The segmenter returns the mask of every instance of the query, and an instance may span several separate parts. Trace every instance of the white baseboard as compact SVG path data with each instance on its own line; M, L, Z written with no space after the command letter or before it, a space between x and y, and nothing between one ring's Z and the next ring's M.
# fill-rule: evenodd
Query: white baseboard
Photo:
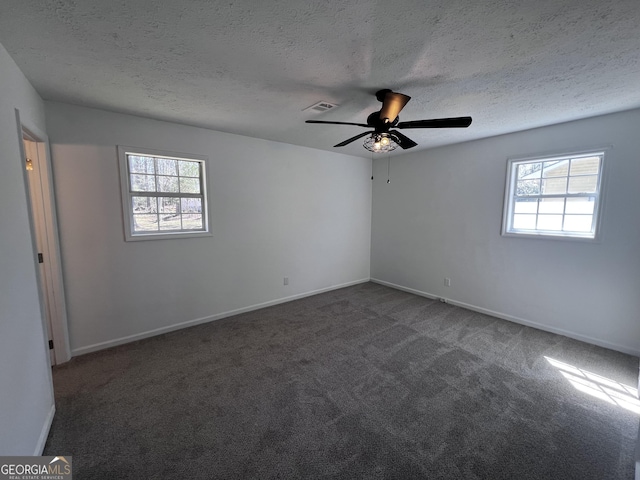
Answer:
M72 356L76 356L124 344L162 334L188 327L217 320L287 302L350 286L368 282L370 278L366 278L311 291L281 298L233 310L209 316L183 322L151 330L128 336L77 348L72 350Z
M640 427L639 427L637 440L636 449L636 454L635 473L635 480L640 480Z
M635 457L636 461L635 466L635 480L640 480L640 426L639 424L638 431L638 435L636 439L636 444ZM639 374L638 385L640 385L640 371Z
M43 425L40 436L37 443L33 456L41 456L43 452L53 420L55 413L55 403L51 407Z
M546 325L504 313L495 311L447 298L446 303L513 322L545 331L561 335L605 348L640 357L640 351L633 348L604 341L574 332L552 326ZM374 278L369 281L392 288L425 297L431 299L437 299L442 297L433 294Z
M374 278L371 278L370 281L381 285L385 286L417 295L425 297L431 299L438 299L439 297L435 295L425 292L411 288L399 285L389 282Z

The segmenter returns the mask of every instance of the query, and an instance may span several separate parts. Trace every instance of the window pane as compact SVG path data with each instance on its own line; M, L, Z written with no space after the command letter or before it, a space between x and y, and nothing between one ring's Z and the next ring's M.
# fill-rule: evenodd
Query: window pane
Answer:
M154 174L155 172L154 161L152 157L146 157L131 155L128 156L129 162L129 172L133 173Z
M558 231L562 230L562 215L539 215L538 218L537 229L541 230L554 231Z
M566 214L593 214L594 210L595 202L595 197L585 197L583 198L571 198L567 199L566 210Z
M541 163L525 163L523 164L519 164L517 170L517 179L531 179L540 178L541 171L542 165Z
M543 178L568 176L569 164L569 160L565 160L559 161L555 161L545 162L543 169Z
M589 157L574 159L572 159L571 164L571 176L580 175L599 174L600 157L596 156L594 157Z
M199 230L203 229L202 220L202 216L198 214L184 214L182 217L182 228L186 230L190 229Z
M187 193L200 193L200 185L199 178L180 178L180 192Z
M591 175L587 176L571 177L569 179L569 187L568 189L569 193L595 193L596 191L598 175Z
M157 213L157 199L154 197L149 197L133 196L132 201L133 213Z
M536 195L540 194L540 180L520 180L517 182L516 193L517 196Z
M179 203L180 199L171 197L159 197L158 200L160 208L160 213L170 213L175 214L179 213Z
M155 184L155 176L149 175L131 174L131 191L138 192L142 192L147 191L152 192L156 191Z
M181 203L182 213L202 213L202 200L199 198L182 198Z
M563 231L585 232L590 232L592 224L592 215L566 215L565 218Z
M180 176L187 177L199 177L200 173L199 162L185 161L179 161L179 172Z
M158 192L167 192L178 193L178 177L158 176Z
M516 214L521 213L537 213L537 209L538 201L537 199L517 199L515 203L514 211Z
M542 182L542 194L565 194L567 186L567 177L555 177L557 178L543 179Z
M550 214L562 214L564 211L564 198L548 198L540 200L539 213Z
M566 155L528 160L510 161L507 178L509 198L505 210L506 233L538 234L542 236L594 238L599 208L601 171L603 167L604 155L601 151L574 157Z
M534 230L536 227L536 215L526 214L514 214L513 227L515 229L523 229Z
M166 156L159 152L137 153L127 153L122 146L118 146L119 167L123 177L122 190L123 198L127 198L122 205L125 218L125 241L144 240L157 238L180 237L181 233L193 234L208 233L209 228L205 213L207 206L205 193L204 162L198 159L176 158L169 152Z
M155 214L133 214L133 226L135 232L156 231L158 230L158 216Z
M172 159L162 158L157 158L157 174L162 175L177 175L177 161Z
M180 215L174 215L170 214L166 215L160 214L160 223L159 223L161 231L172 230L181 230L181 222Z

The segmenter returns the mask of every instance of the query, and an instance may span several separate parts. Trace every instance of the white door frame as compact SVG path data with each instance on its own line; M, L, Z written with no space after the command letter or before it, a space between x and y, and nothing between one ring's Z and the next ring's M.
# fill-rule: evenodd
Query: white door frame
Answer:
M40 231L42 238L44 283L39 282L39 295L42 309L44 334L47 335L47 309L50 313L51 333L54 345L55 359L55 365L69 361L71 357L68 332L67 316L57 222L51 165L49 139L46 134L33 126L21 122L19 112L16 108L16 117L19 139L22 166L26 188L30 189L30 182L25 166L26 155L23 138L27 138L36 143L37 153L37 158L33 158L34 168L40 174L35 176L32 184L37 190L39 182L39 192L34 192L42 201L41 208L32 208L29 190L27 196L36 269L38 277L42 277L38 264L36 244L36 228ZM41 287L46 284L46 288Z

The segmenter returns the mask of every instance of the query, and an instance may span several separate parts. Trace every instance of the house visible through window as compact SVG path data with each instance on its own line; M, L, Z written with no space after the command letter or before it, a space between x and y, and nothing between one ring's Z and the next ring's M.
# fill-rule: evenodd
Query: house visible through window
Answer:
M166 238L209 234L209 225L207 213L205 158L200 156L183 156L144 149L134 149L127 147L118 147L120 164L123 204L123 212L125 216L125 236L127 240Z
M599 210L602 169L604 158L604 151L574 155L545 158L509 161L503 227L503 234L507 234L583 238L592 239L596 237L597 222Z

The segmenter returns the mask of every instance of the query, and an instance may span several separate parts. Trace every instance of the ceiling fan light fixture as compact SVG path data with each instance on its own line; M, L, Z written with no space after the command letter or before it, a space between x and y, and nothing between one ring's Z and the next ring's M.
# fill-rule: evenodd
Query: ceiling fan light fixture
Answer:
M391 138L388 133L372 133L370 136L366 137L363 145L365 149L374 153L384 153L389 152L395 150L398 146Z

